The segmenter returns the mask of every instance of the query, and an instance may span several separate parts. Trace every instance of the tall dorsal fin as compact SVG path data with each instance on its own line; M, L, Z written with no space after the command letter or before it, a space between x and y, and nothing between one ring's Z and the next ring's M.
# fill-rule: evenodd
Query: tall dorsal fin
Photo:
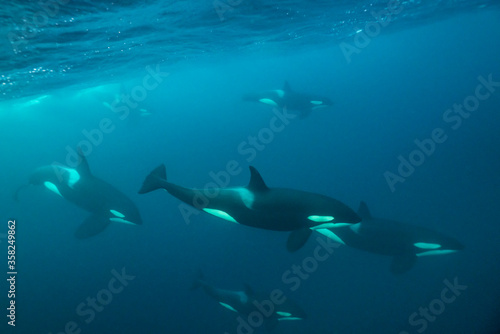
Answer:
M358 210L358 215L363 219L372 219L372 217L367 205L364 201L361 201Z
M200 287L203 286L203 281L204 277L203 273L200 268L198 271L198 273L196 279L195 279L190 288L191 291L195 290Z
M283 88L284 91L287 92L291 92L292 90L288 82L289 81L285 81Z
M250 172L251 172L251 176L250 181L247 187L250 190L256 192L261 191L265 191L269 189L263 180L260 174L257 170L257 169L252 166L249 166Z
M77 147L78 157L79 157L78 164L76 167L76 169L80 174L81 175L91 175L91 172L87 161L85 156L82 151L81 147Z

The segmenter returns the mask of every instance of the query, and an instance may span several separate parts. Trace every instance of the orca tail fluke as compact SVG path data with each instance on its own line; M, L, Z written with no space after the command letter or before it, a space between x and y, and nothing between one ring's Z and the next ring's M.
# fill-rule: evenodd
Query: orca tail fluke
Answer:
M197 289L202 286L203 286L203 280L204 276L201 270L199 270L196 278L193 282L190 288L191 291L193 291Z
M141 194L147 193L153 191L157 189L164 188L165 183L167 178L166 173L166 169L164 163L153 170L145 179L141 188L138 193Z

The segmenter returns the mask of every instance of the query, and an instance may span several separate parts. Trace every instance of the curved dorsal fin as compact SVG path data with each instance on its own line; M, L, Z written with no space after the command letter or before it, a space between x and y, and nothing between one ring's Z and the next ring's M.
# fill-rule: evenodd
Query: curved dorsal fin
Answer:
M372 217L367 205L364 201L361 201L358 210L358 215L363 219L372 219Z
M79 175L91 175L90 169L87 161L85 156L82 151L81 147L77 147L78 157L79 157L78 162L78 164L75 169L81 174Z
M288 82L289 81L285 81L283 88L284 91L287 92L291 92L292 90Z
M260 174L257 170L257 169L252 166L249 166L250 172L251 172L251 176L250 181L247 187L250 190L256 192L261 191L265 191L269 189L263 180Z

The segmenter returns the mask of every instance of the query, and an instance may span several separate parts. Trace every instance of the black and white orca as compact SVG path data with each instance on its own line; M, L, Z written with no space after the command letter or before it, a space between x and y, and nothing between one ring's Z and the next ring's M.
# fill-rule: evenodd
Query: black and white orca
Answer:
M247 187L223 188L206 190L187 188L173 184L167 181L165 166L162 164L151 172L146 178L139 192L141 194L147 193L157 189L165 189L172 195L182 201L200 210L231 222L263 229L279 231L292 231L287 244L288 249L298 249L305 243L313 230L336 226L343 224L355 224L362 220L354 211L340 201L323 195L290 189L267 187L258 171L254 167L250 166L251 179ZM205 200L202 205L198 205L200 196L205 196ZM216 196L207 196L202 194L216 193Z
M244 101L258 102L282 109L286 108L287 110L299 112L300 117L303 118L310 114L313 110L323 109L333 105L332 101L329 98L316 95L298 93L292 90L287 82L285 82L283 89L271 90L255 94L249 94L243 97Z
M61 165L56 164L40 167L30 176L29 183L33 185L42 185L54 193L75 204L79 207L87 211L91 212L91 214L76 231L75 236L80 239L87 238L96 235L101 232L112 222L136 225L142 224L141 217L137 208L133 202L123 193L108 183L92 175L89 166L85 157L80 149L78 149L79 163L76 168L71 168Z
M281 290L276 290L272 292L268 293L255 292L249 285L245 285L245 290L228 290L215 287L209 284L203 279L203 275L201 274L192 284L191 291L201 287L206 294L218 302L221 306L242 316L248 317L251 314L259 314L260 321L267 330L272 330L279 322L303 320L307 318L307 313L292 301L284 296ZM240 326L249 326L245 319L240 319Z
M411 269L416 262L418 257L453 253L464 249L464 245L455 239L435 231L423 227L405 224L395 221L378 218L373 218L365 202L361 202L359 207L358 214L362 217L362 222L352 225L320 230L319 232L342 244L362 250L392 257L391 272L395 274L401 274Z

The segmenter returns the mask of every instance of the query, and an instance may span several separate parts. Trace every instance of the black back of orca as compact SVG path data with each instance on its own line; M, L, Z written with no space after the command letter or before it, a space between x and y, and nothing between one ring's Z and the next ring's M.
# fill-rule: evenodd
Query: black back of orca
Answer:
M189 205L225 220L244 225L263 229L279 231L305 231L293 236L294 244L291 248L300 248L305 242L313 229L323 225L332 226L336 224L353 224L358 222L362 219L351 209L340 201L323 195L290 189L276 188L269 188L264 182L260 174L254 167L250 166L251 177L248 187L218 189L207 191L203 189L192 189L179 186L167 181L166 176L165 165L160 165L147 176L139 193L146 193L161 188L166 190L175 197ZM209 196L208 193L216 193L216 196Z

